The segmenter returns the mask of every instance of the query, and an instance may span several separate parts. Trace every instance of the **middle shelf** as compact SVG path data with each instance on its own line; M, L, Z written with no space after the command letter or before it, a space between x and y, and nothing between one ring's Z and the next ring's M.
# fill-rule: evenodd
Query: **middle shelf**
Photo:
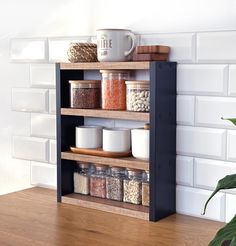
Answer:
M88 155L76 154L70 151L65 151L67 152L61 152L61 158L65 160L79 161L84 162L94 163L104 165L114 166L118 167L131 168L143 170L149 170L149 162L144 160L137 159L133 157L120 158L116 158L100 157Z

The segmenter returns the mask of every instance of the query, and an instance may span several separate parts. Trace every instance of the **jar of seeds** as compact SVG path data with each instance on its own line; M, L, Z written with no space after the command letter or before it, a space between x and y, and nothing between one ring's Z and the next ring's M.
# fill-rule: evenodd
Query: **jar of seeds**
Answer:
M149 196L150 198L149 189L149 171L145 171L144 174L142 185L142 205L147 206L149 206L149 198L150 200Z
M149 112L150 108L150 88L149 81L126 81L126 106L128 111L147 112Z
M102 166L96 165L95 167L95 171L90 177L90 195L93 196L102 198L106 198L106 184L107 168L106 166Z
M74 192L77 193L87 195L90 193L90 189L89 185L90 183L90 175L92 171L91 166L89 163L78 163L77 169L76 167L73 177L74 175Z
M126 202L136 204L141 204L142 200L142 191L141 193L142 185L142 171L140 170L131 169L127 169L127 178L124 179L123 184L124 193L123 197L123 201Z
M125 170L124 168L116 167L112 167L110 168L109 169L109 174L106 178L106 198L114 200L121 201L123 200L123 180L125 176Z
M69 81L70 85L70 107L72 108L91 109L100 108L101 106L101 81L95 80L71 80Z

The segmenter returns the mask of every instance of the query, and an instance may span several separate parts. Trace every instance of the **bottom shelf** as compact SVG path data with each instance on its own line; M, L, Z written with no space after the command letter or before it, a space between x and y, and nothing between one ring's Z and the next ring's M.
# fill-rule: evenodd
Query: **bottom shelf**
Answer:
M62 196L62 202L65 203L93 209L97 209L102 211L109 212L122 215L138 218L146 220L149 220L149 207L147 207L140 205L129 204L127 203L105 199L82 195L74 193L68 195Z

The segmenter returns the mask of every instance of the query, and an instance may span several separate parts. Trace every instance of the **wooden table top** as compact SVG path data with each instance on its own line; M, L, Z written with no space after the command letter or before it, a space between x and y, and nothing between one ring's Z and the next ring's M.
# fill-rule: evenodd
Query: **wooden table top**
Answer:
M34 188L1 196L0 197L0 245L25 246L31 246L66 245L71 246L75 245L84 246L91 246L95 245L104 246L125 246L129 245L136 246L162 246L171 245L175 246L182 245L197 246L206 245L213 237L218 229L223 226L223 223L210 221L182 215L174 215L155 223L132 218L79 207L71 205L56 203L56 196L55 191L42 188Z

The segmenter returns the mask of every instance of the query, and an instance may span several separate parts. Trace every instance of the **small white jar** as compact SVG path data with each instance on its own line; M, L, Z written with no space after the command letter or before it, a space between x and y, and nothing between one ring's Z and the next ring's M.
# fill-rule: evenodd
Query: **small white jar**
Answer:
M130 136L130 129L124 128L106 128L104 129L103 130L103 149L104 151L115 152L126 152L130 150L131 141Z
M131 130L132 148L132 155L136 158L145 160L149 160L149 144L150 130L146 129L133 129Z
M76 127L76 147L79 148L85 148L92 149L101 148L102 146L102 127L100 126L80 126Z

